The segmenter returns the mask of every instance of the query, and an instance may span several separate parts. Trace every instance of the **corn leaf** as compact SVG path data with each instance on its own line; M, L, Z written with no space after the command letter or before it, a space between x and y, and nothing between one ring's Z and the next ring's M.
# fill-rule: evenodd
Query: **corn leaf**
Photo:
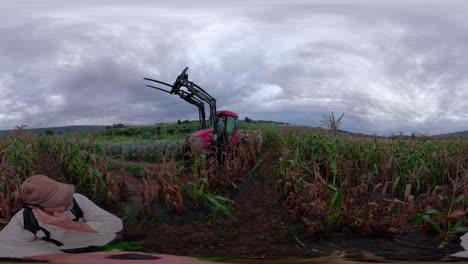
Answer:
M439 225L432 220L429 215L423 215L422 217L424 221L425 221L433 227L438 233L442 233L443 231L439 226Z

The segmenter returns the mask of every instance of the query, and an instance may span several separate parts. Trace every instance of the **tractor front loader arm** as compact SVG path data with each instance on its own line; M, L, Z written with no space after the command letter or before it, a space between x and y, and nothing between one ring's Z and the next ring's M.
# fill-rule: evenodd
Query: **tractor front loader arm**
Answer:
M187 72L188 68L187 66L182 72L176 79L172 85L158 80L147 78L143 78L143 79L161 84L167 86L171 88L170 90L166 90L155 86L149 85L145 85L148 87L160 90L167 93L180 95L179 97L191 104L197 106L199 111L199 117L200 123L202 128L206 128L205 111L204 103L208 104L210 108L210 122L214 125L215 133L217 129L215 124L217 123L216 116L216 99L214 98L198 85L188 80L188 76Z

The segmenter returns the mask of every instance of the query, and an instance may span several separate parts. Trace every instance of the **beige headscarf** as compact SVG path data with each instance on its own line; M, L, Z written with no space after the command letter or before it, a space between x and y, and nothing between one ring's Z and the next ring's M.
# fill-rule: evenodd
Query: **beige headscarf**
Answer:
M20 197L25 204L35 205L39 205L50 208L54 207L67 206L71 204L73 197L74 189L73 185L61 183L54 180L44 175L34 175L24 181L20 188Z

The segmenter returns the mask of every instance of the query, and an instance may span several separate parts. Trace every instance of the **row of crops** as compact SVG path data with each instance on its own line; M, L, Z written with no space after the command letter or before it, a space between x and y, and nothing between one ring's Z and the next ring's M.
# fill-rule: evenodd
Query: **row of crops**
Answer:
M306 235L319 234L337 231L374 233L383 234L416 227L435 232L449 240L455 237L457 233L468 232L468 140L437 141L425 139L395 140L372 138L359 138L348 136L337 137L312 133L307 129L294 129L287 128L268 132L268 138L275 143L279 153L279 159L275 169L277 188L281 194L291 222L300 222L304 227L304 231Z
M29 134L25 135L17 135L0 138L0 223L4 223L8 221L13 213L17 211L22 205L19 198L18 189L23 180L32 175L37 174L54 174L49 176L75 184L78 188L87 192L96 200L102 202L107 201L112 194L112 192L109 188L112 182L108 169L108 163L105 155L102 155L103 151L98 148L93 149L93 151L83 151L80 145L76 142L65 137L37 136Z
M190 200L192 206L207 206L213 213L232 214L231 208L232 202L224 196L238 179L242 177L255 166L260 156L256 142L248 140L243 144L228 149L215 155L205 149L184 147L184 141L150 141L111 143L104 143L87 140L82 142L79 136L38 136L30 134L18 134L0 138L0 224L5 224L22 205L19 198L18 189L23 180L34 174L45 174L56 179L75 184L79 192L86 194L103 206L116 210L122 209L130 196L136 196L140 204L135 208L138 215L146 217L154 214L154 203L163 203L169 212L180 213ZM127 192L127 181L134 179L140 182L141 189L133 193ZM139 173L127 170L130 165L140 168ZM158 188L149 188L155 184Z
M305 235L324 234L337 231L386 234L397 230L417 228L437 233L449 240L459 233L468 231L468 141L460 139L446 140L436 140L412 138L404 139L382 139L374 137L332 136L322 131L288 127L264 129L266 144L277 159L272 177L291 222L302 224ZM183 141L135 140L124 142L106 142L96 141L91 138L84 140L78 136L39 136L18 134L0 139L0 223L6 223L21 206L17 190L22 181L31 175L40 173L49 174L55 178L75 184L80 192L84 192L101 204L119 211L131 195L138 195L137 215L148 217L155 213L155 203L163 204L166 210L176 214L197 206L206 206L213 212L232 216L232 202L227 195L260 162L261 154L255 141L251 140L216 154L197 148L186 148ZM130 194L127 189L129 182L128 175L136 178L141 187L136 194Z
M131 141L136 142L145 141L149 142L158 141L180 141L185 140L187 136L199 130L200 126L199 122L189 121L187 120L178 124L160 124L151 126L131 127L117 127L104 129L89 133L82 132L81 139L84 140L90 140L96 142L103 142L107 143L114 142L127 142ZM278 123L262 121L249 122L239 121L239 130L254 130L278 127Z
M151 141L141 140L143 141L119 142L115 143L109 142L89 142L82 145L83 149L91 151L94 149L99 149L105 152L106 155L114 159L121 159L129 161L152 162L162 162L171 158L180 159L182 158L185 144L185 140L169 141Z
M97 131L96 136L99 141L115 141L120 139L133 138L140 140L163 140L184 139L186 135L190 134L198 130L199 122L193 122L185 124L165 124L153 126L139 127L126 127L109 129L101 130Z

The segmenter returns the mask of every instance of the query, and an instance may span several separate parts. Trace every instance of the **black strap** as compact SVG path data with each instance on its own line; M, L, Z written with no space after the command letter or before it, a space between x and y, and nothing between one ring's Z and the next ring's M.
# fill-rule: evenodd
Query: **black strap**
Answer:
M37 220L34 216L32 209L29 207L25 207L23 213L24 229L28 230L34 234L36 236L37 231L41 230L45 235L46 236L42 238L42 240L53 243L58 246L62 246L64 244L59 241L51 238L50 237L50 232L44 228L40 226Z
M28 230L34 234L36 236L37 231L41 230L45 235L46 236L42 238L42 240L53 243L58 246L62 246L64 244L59 241L51 238L50 237L50 232L44 228L39 225L39 223L35 217L33 213L32 208L25 206L24 208L23 215L24 229ZM74 198L73 199L73 207L71 210L72 214L76 217L72 220L74 221L79 221L80 218L83 218L83 212Z
M58 246L58 247L63 245L64 244L59 241L51 238L50 237L50 232L44 228L39 226L40 230L44 232L45 236L45 237L42 238L42 240L53 243L57 246Z
M73 220L73 221L77 221L81 218L83 218L83 212L81 208L79 206L74 197L73 200L73 206L71 210L71 211L75 217Z
M38 222L34 216L34 215L31 208L26 206L24 208L23 215L24 229L28 230L34 234L36 234L36 232L40 230Z

